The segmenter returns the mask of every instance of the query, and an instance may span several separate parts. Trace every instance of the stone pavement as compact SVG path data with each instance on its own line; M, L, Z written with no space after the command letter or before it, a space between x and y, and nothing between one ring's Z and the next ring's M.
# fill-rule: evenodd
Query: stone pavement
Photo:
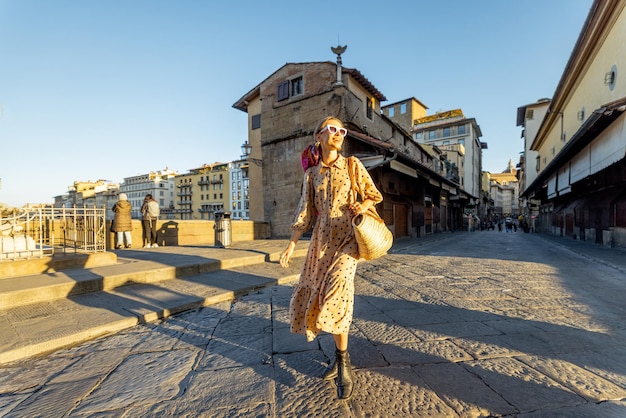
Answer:
M222 250L203 256L183 247L119 253L128 267L141 263L159 263L167 267L177 266L180 273L185 258L191 258L208 271L176 279L131 285L41 304L19 306L16 312L0 311L2 332L33 322L32 331L48 327L50 335L70 335L69 329L105 319L130 316L134 322L109 331L113 335L97 338L80 335L86 342L38 356L5 363L0 369L0 416L13 417L101 416L114 417L186 416L191 417L298 417L305 416L348 417L434 416L575 417L626 417L626 304L626 252L550 236L482 231L437 235L423 239L398 241L388 256L360 264L356 280L355 319L349 342L358 384L354 398L347 402L336 400L334 384L318 378L333 354L332 337L323 334L311 344L288 330L288 303L304 250L301 246L290 270L278 270L274 261L286 242L261 241L245 249ZM229 252L260 253L266 261L215 271L204 262ZM29 336L34 345L43 337ZM224 294L224 299L209 299L217 294ZM66 323L55 320L60 314Z

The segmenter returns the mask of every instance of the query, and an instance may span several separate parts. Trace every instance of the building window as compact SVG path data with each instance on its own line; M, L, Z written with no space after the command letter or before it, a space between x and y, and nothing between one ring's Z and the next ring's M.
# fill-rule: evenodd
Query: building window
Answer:
M539 172L540 170L541 157L539 156L537 156L536 159L536 172Z
M295 78L290 81L291 85L291 96L295 96L302 95L303 93L303 80L302 76Z
M466 133L465 130L465 125L462 125L458 126L458 134L461 135L465 134Z
M372 119L373 115L372 116L373 108L373 100L375 99L367 97L366 117L369 119Z
M525 119L526 118L528 120L532 120L534 117L534 110L532 109L526 109Z
M449 137L451 135L450 131L450 127L445 127L447 128L443 128L443 137Z
M279 83L277 89L277 100L279 101L287 99L289 96L289 81L286 81Z
M281 101L290 98L288 97L298 96L303 94L303 76L298 77L284 81L278 84L277 89L277 101Z
M394 107L389 107L388 110L388 115L391 119L392 118L394 117L395 109Z
M401 114L405 114L407 111L407 107L406 103L402 103L400 106L400 112Z
M414 134L414 138L417 140L421 139L423 135L423 133L422 132L418 132Z
M436 139L436 132L433 130L428 132L428 136L429 140Z
M257 115L252 115L251 120L251 130L258 129L261 127L261 114L255 114Z

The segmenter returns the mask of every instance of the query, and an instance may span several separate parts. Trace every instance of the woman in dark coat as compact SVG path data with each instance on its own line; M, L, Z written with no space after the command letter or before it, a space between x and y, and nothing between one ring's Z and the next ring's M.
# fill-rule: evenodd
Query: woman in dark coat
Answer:
M118 197L118 202L116 202L112 209L115 215L112 225L112 231L116 233L116 240L117 244L115 248L119 249L123 248L125 243L125 248L130 248L132 244L132 234L131 236L132 224L131 215L132 205L128 202L126 193L120 193Z

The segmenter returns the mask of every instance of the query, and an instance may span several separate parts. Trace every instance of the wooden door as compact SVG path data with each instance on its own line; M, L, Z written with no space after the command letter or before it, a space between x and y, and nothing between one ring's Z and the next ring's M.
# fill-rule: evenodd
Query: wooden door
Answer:
M409 235L408 220L408 209L406 205L394 205L394 233L395 237L404 237Z

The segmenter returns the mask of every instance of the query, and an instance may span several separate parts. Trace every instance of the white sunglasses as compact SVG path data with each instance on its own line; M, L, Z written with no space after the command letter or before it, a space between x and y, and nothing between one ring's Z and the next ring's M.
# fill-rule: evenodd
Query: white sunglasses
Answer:
M334 134L339 133L340 135L345 137L347 133L347 129L343 128L333 125L327 125L319 131L318 130L318 134L320 134L327 130L330 134Z

